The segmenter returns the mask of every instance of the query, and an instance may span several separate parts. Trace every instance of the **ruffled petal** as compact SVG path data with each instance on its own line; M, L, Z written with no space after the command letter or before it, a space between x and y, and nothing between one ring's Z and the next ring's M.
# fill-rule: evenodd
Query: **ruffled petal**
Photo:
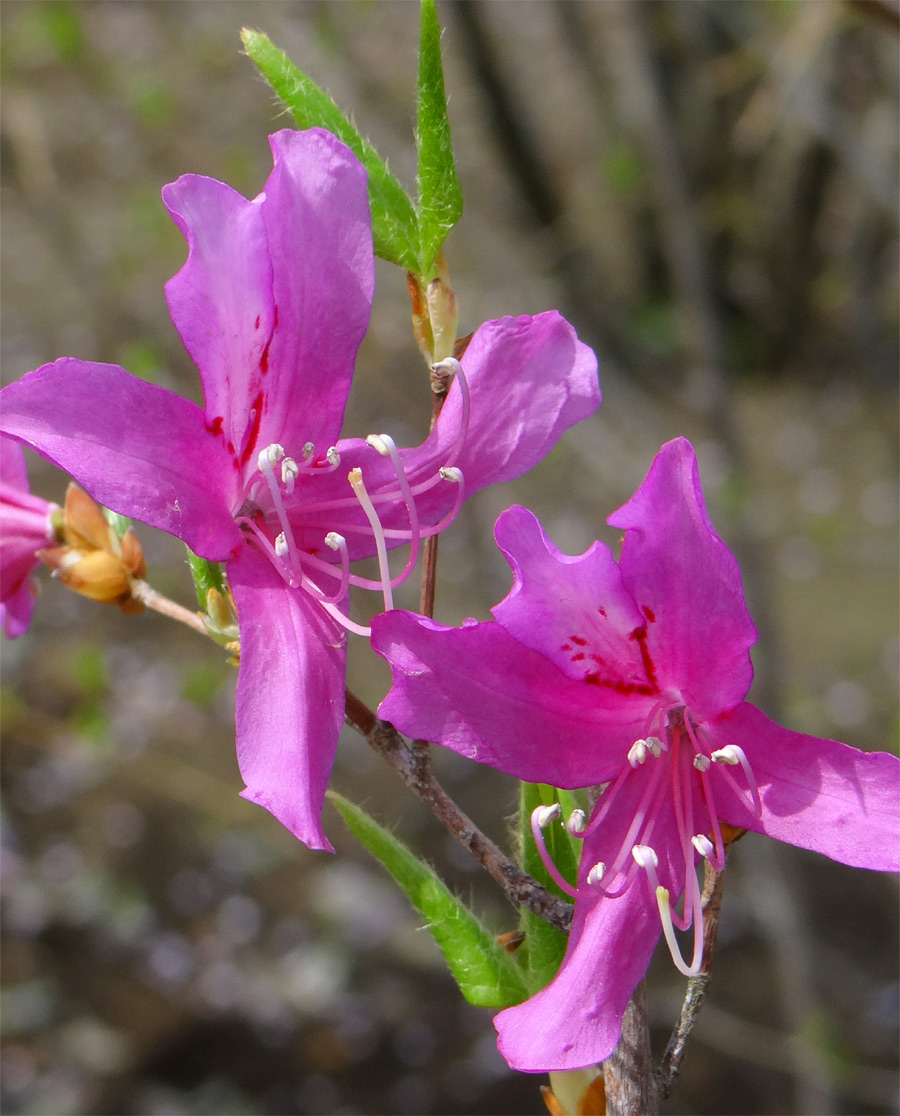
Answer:
M762 818L757 818L744 801L733 794L716 801L721 817L731 824L767 834L775 839L821 853L849 866L900 872L900 759L884 752L866 753L837 741L804 735L775 724L751 703L744 703L730 713L719 718L709 726L718 748L732 743L743 748L756 778L762 803ZM743 782L740 770L735 768L737 782Z
M607 1057L617 1045L627 1003L647 968L660 932L659 918L648 888L640 880L621 897L609 901L589 892L578 899L567 951L558 975L546 988L520 1005L504 1010L495 1017L499 1050L513 1068L526 1072L575 1069L597 1064Z
M511 593L491 611L498 622L518 641L544 655L569 677L607 687L624 696L657 694L657 688L647 677L639 643L631 634L646 623L643 616L625 586L617 563L607 547L598 541L583 555L571 557L560 552L544 532L537 518L524 507L513 507L502 513L495 526L495 537L512 568L515 580Z
M394 611L373 618L372 647L392 665L394 683L378 712L405 734L439 743L463 755L528 781L549 783L564 788L583 787L608 780L617 772L641 722L617 699L613 701L599 689L568 679L543 657L518 643L497 623L472 623L459 629L447 628L411 613Z
M0 430L33 448L70 475L100 504L178 536L200 555L215 561L228 558L241 539L230 509L237 496L237 478L222 445L205 429L201 408L168 391L135 378L119 367L64 358L30 373L3 389Z
M434 431L419 447L400 450L400 456L414 492L419 522L424 529L437 524L451 511L460 493L455 484L439 478L440 468L453 463L463 470L466 496L491 483L511 480L541 460L568 427L593 413L600 401L595 355L579 342L571 326L555 311L532 318L507 318L485 324L474 335L462 360L471 391L471 416L459 454L454 452L460 436L462 403L459 384L453 383ZM365 516L350 492L346 473L358 465L385 529L389 531L409 531L409 518L392 463L358 438L337 442L342 464L333 474L299 482L289 512L300 546L321 551L324 535L331 529L346 535L352 559L370 556L376 552ZM405 539L388 536L388 547L403 545Z
M163 200L190 247L188 258L181 270L165 285L170 314L186 348L200 372L204 392L207 427L219 436L237 463L246 466L257 443L262 416L267 355L275 318L275 304L272 289L272 270L261 198L249 201L225 183L198 175L185 175L162 189Z
M241 662L236 701L238 763L246 786L243 796L268 810L308 847L333 851L322 827L321 813L344 715L345 697L346 633L304 592L288 588L265 558L246 545L227 570L238 608L241 640Z
M485 323L475 332L461 362L469 384L471 399L470 419L461 451L452 461L464 474L466 494L471 494L491 484L513 480L544 459L567 429L593 414L601 402L596 357L591 349L579 341L573 327L555 310L532 317L507 317ZM400 452L412 482L429 477L446 463L460 431L462 400L459 384L453 384L431 436L420 446ZM445 484L418 498L423 523L437 522L454 503L453 487Z
M299 132L284 129L269 138L276 164L265 188L263 210L273 271L273 294L278 317L269 352L269 377L263 443L279 441L290 454L299 455L305 442L312 441L323 454L338 439L359 345L367 330L374 291L374 259L365 169L350 149L323 128Z
M753 677L749 649L757 640L757 632L745 604L738 561L714 531L706 511L695 456L690 443L680 438L663 445L642 485L631 499L607 520L612 526L627 529L619 562L624 581L647 618L647 647L662 687L678 690L695 715L703 719L732 708L744 699Z
M339 434L357 350L367 328L374 286L374 264L365 170L349 149L327 131L314 129L302 132L285 130L269 137L275 164L263 192L251 202L219 181L191 174L164 188L163 198L189 245L188 261L166 286L171 316L200 372L204 387L207 425L220 435L242 469L252 472L259 449L274 441L284 445L287 452L298 455L307 440L326 450Z

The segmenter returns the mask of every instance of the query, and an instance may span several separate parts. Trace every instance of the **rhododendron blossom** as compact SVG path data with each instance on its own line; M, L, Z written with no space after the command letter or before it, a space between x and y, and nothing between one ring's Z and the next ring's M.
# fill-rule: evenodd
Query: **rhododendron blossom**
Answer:
M55 543L57 539L51 517L60 510L58 506L30 493L24 454L19 446L8 438L0 437L0 626L7 638L14 638L27 632L37 596L37 585L30 575L39 562L36 552Z
M392 665L395 682L379 713L404 732L434 741L520 778L567 788L604 786L590 820L577 812L568 821L570 833L584 840L567 955L555 980L531 999L496 1016L500 1049L513 1067L527 1071L575 1069L604 1060L617 1044L625 1008L662 932L681 972L696 974L702 963L702 917L696 868L702 859L724 868L723 822L816 851L849 865L884 870L900 869L900 763L894 755L867 752L779 727L745 699L753 677L749 650L758 637L745 603L738 564L707 518L693 448L683 438L664 445L637 493L608 520L626 532L619 560L599 541L579 557L559 552L530 511L514 506L499 517L495 535L514 572L514 589L493 611L494 621L449 629L411 613L391 612L373 621L373 645ZM559 809L541 809L533 817L534 833L553 821ZM684 959L674 929L693 929L693 945Z
M593 413L600 401L595 357L558 313L488 322L473 335L438 422L423 445L398 451L389 438L338 440L358 347L368 325L374 282L374 263L365 171L351 151L327 131L281 131L270 138L275 165L262 194L250 201L219 181L191 174L164 188L163 198L189 245L188 261L166 287L171 316L202 377L204 408L130 375L120 367L65 358L30 373L3 391L2 429L72 474L100 504L179 536L201 557L225 563L239 613L241 659L236 711L238 756L248 798L267 808L310 847L331 848L321 826L321 807L343 718L346 632L357 628L346 615L350 584L383 589L389 604L391 579L384 556L389 548L410 542L409 572L420 536L440 530L466 494L518 475L540 460L568 427ZM379 554L383 577L374 583L350 573L350 561Z

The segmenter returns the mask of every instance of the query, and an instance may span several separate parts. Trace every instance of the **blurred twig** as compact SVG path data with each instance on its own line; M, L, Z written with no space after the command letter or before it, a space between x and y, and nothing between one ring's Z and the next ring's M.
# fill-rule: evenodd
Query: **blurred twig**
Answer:
M419 742L408 742L388 722L382 721L354 694L347 690L346 719L394 769L470 855L481 864L492 878L498 882L511 902L528 910L563 932L568 932L572 916L572 906L553 896L536 881L516 866L459 808L437 781L423 749L416 746Z

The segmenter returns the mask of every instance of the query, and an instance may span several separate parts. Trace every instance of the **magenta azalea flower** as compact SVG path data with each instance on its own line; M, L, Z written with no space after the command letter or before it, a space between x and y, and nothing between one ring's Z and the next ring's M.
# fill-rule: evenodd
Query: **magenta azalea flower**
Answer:
M557 978L533 998L496 1016L500 1049L512 1066L524 1071L571 1070L604 1060L617 1044L624 1010L663 929L678 965L686 974L698 971L703 949L696 864L705 856L720 869L725 861L720 821L820 852L849 865L892 871L900 868L900 764L895 756L859 750L780 728L744 699L753 677L749 649L758 636L745 605L738 564L707 518L693 448L683 438L664 445L637 494L608 521L626 532L619 563L599 541L580 557L559 553L528 510L515 506L499 517L495 535L515 574L513 591L493 611L496 621L448 629L410 613L390 612L373 622L373 646L393 665L394 685L379 712L404 732L428 739L526 780L570 788L608 784L589 823L576 815L568 827L584 839L570 942ZM696 928L691 964L681 959L671 924ZM673 903L684 896L682 916Z
M475 333L434 431L419 448L397 451L387 438L374 448L362 440L338 441L356 353L368 323L375 276L365 171L351 151L324 130L283 131L270 138L275 164L263 193L250 202L219 181L189 174L163 189L163 198L189 245L188 261L166 287L171 316L200 372L206 408L129 375L123 368L65 358L36 370L2 391L2 429L72 474L99 503L178 536L207 560L225 561L239 611L241 658L236 711L238 756L248 798L264 806L310 847L331 848L321 826L321 806L343 718L348 585L369 583L350 574L348 562L409 541L437 530L467 492L512 478L541 460L566 428L593 413L600 401L595 357L557 313L488 322ZM352 471L359 496L347 484Z
M51 516L60 510L58 506L30 493L24 455L20 447L8 438L0 437L0 626L8 638L14 638L27 631L37 596L37 585L30 572L39 564L36 552L57 542Z

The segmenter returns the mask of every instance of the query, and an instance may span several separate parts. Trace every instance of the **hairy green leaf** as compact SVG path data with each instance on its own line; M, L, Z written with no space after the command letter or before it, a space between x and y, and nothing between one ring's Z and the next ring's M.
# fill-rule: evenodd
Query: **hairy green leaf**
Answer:
M263 34L244 28L241 35L246 51L301 128L320 126L330 131L350 147L366 168L373 228L374 250L377 255L408 270L417 271L419 255L418 223L414 206L406 192L368 141L362 137L329 95L325 92Z
M430 278L435 256L462 214L463 202L453 154L447 108L440 45L441 31L434 0L420 0L420 39L416 135L418 163L417 172L419 236L419 272L426 280Z
M357 806L333 791L327 793L354 836L372 853L395 880L425 920L465 998L477 1006L498 1008L521 1002L528 994L518 962L497 943L495 938L451 892L430 867L417 858L410 850Z

